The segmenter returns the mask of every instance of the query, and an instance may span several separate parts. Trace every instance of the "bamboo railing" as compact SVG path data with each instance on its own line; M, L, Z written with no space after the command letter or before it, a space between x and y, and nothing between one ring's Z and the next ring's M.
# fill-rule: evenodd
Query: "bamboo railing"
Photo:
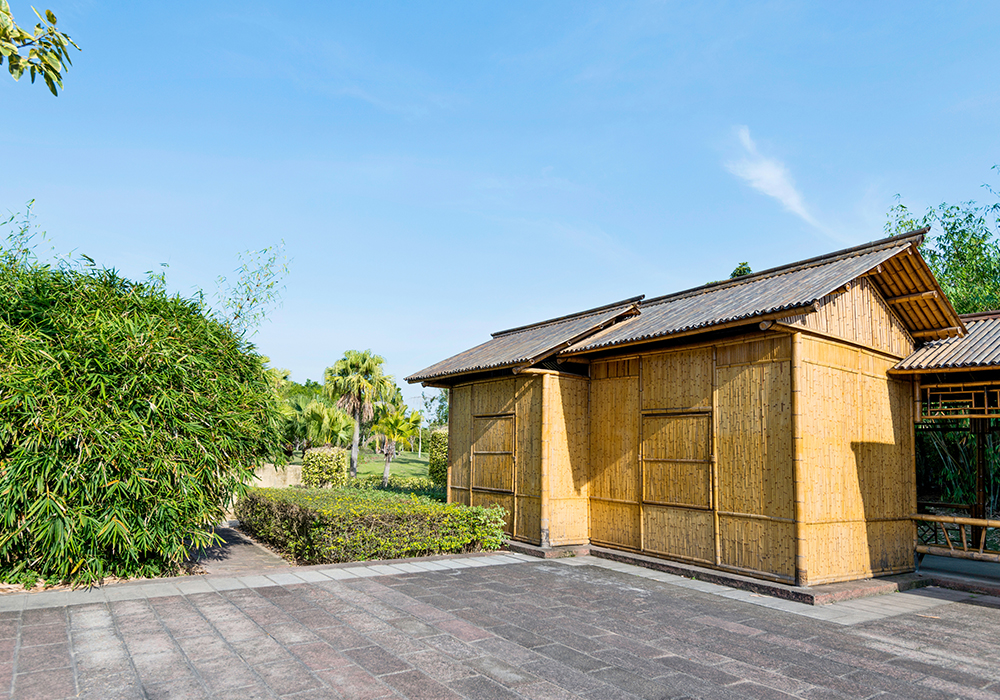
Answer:
M988 545L990 540L995 543L1000 541L994 536L989 536L990 530L1000 530L1000 520L995 520L950 516L915 514L911 516L917 527L917 540L915 551L919 554L925 554L1000 563L1000 544L994 544L992 549Z

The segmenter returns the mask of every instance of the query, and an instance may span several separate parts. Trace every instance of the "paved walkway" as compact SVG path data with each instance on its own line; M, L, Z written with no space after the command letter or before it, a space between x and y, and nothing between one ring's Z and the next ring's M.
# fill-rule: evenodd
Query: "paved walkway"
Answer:
M289 563L277 554L256 543L238 529L227 524L215 527L215 532L223 540L222 544L211 547L195 556L195 561L209 574L223 574L234 575L250 572L257 572L291 568Z
M5 596L0 602L0 697L31 698L385 698L761 698L1000 699L1000 599L929 589L816 608L771 599L594 558L542 561L516 555L489 555L381 565L288 569L250 576L207 576L111 587L99 591Z

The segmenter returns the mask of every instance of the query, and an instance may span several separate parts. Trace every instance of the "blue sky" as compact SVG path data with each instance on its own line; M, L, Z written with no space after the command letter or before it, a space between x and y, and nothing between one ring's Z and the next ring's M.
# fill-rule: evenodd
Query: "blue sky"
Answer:
M652 297L725 277L742 260L758 270L881 237L885 214L898 192L912 208L989 196L980 185L1000 180L989 168L1000 161L1000 11L994 3L499 3L110 3L51 0L61 26L81 45L61 96L0 74L0 141L7 166L0 182L0 211L17 212L33 197L38 223L58 251L76 250L136 278L166 262L170 287L186 295L233 271L240 251L284 242L291 262L282 304L254 337L259 349L298 381L317 379L348 348L376 350L397 379L485 340L495 331L645 293ZM14 0L11 8L23 26L33 18L29 3ZM421 388L405 386L406 397L417 406Z

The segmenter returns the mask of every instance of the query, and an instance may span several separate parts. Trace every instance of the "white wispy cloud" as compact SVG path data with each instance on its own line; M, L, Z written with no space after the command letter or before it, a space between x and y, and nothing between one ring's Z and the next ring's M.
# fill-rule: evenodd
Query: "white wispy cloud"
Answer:
M728 171L744 180L755 189L779 201L785 209L800 217L804 221L819 229L823 228L807 209L801 194L796 187L788 169L782 162L765 156L760 153L750 135L749 128L741 125L737 132L744 151L744 157L738 160L728 162L724 165Z

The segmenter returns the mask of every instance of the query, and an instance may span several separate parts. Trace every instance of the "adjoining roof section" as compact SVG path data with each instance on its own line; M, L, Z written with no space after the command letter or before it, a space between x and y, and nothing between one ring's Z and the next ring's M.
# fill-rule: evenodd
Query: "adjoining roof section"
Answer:
M1000 369L1000 310L986 313L966 315L961 316L969 332L965 337L943 339L927 343L895 366L892 371L903 373L927 373L947 371L990 369Z
M644 342L677 334L742 322L786 315L791 311L807 308L859 277L869 275L915 337L943 337L965 333L965 328L917 250L927 228L739 278L644 301L640 305L640 314L586 338L565 350L560 355L579 354L616 346Z
M476 347L431 366L406 378L409 383L434 381L455 375L504 368L518 368L539 362L587 336L612 324L618 320L638 313L638 304L644 296L638 296L626 300L575 314L492 334L492 339Z

